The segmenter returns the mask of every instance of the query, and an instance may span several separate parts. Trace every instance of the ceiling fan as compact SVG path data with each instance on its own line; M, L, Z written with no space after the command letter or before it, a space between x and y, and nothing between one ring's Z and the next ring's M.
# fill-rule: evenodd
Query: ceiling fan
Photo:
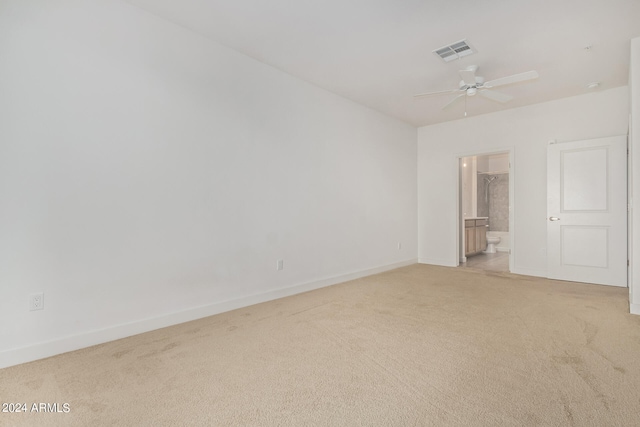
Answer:
M538 71L531 71L500 78L485 82L483 77L475 75L478 69L478 65L473 65L459 71L462 80L460 81L458 89L440 91L424 93L414 95L414 98L452 94L459 94L441 109L445 110L456 104L464 98L465 102L468 97L478 94L483 97L490 100L505 103L513 99L512 96L499 92L490 89L500 86L531 80L538 78ZM465 109L465 117L466 115L466 107Z

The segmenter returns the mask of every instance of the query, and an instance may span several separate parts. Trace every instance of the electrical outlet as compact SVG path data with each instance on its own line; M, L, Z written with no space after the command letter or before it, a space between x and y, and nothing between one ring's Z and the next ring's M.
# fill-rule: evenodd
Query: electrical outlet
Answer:
M283 270L283 260L278 260L277 263L277 269L278 271Z
M44 308L44 298L43 293L35 293L30 295L29 300L29 307L30 311L41 310L45 309Z
M397 245L397 249L399 250L403 249L402 248L401 242L398 242Z

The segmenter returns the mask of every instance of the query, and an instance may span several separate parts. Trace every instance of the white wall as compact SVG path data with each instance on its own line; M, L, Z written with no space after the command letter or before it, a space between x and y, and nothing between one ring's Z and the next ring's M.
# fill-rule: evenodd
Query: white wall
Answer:
M509 167L509 153L503 153L501 154L493 154L481 156L477 157L478 167L478 172L495 172L508 171Z
M486 172L490 170L489 165L489 156L473 156L473 158L476 158L477 166L477 172Z
M408 263L417 260L416 129L306 83L119 1L41 0L5 0L0 11L0 275L0 367L175 323ZM28 294L44 291L45 310L28 312ZM276 260L284 259L284 271L276 271Z
M632 203L630 239L630 253L631 267L629 272L630 276L630 311L635 314L640 314L640 204L640 89L640 37L631 40L631 51L629 80L630 94L630 160L632 170L630 188L630 198Z
M460 229L464 229L464 218L477 217L477 158L473 156L461 158L462 164L458 163L458 167L460 171L460 180L459 184L460 192L460 209L461 213L459 225ZM459 258L460 262L466 262L466 256L464 248L466 247L465 241L466 237L464 233L459 233Z
M512 249L514 273L542 276L546 276L546 149L549 140L565 141L596 138L627 133L628 113L628 87L619 87L555 101L423 127L418 130L418 228L419 260L423 263L456 266L456 156L511 150L515 156L512 170L515 196L511 203L514 210L514 227L509 229L514 235L515 244Z
M462 210L462 217L476 217L477 215L477 173L476 158L472 156L470 157L465 157L462 160L464 166L460 169L461 173L461 188ZM464 218L461 219L462 222Z
M489 167L488 172L500 172L509 170L509 156L506 152L505 154L493 155L489 155L488 158Z

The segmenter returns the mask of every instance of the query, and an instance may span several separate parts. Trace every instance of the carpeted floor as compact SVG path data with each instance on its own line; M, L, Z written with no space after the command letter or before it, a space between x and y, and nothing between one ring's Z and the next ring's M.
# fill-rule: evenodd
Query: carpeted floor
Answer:
M628 314L628 290L496 273L420 265L414 265L381 274L22 365L0 370L0 394L2 402L47 403L69 403L69 413L0 413L0 425L85 426L145 426L184 425L246 426L301 425L458 426L627 426L640 425L640 317Z

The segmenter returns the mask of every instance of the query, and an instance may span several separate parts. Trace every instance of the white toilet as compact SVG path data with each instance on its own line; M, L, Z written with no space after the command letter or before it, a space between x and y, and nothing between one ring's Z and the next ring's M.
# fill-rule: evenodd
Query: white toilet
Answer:
M483 252L488 253L496 253L496 249L495 245L499 243L501 241L501 237L493 236L489 236L488 233L486 237L487 243L487 247L485 251Z

